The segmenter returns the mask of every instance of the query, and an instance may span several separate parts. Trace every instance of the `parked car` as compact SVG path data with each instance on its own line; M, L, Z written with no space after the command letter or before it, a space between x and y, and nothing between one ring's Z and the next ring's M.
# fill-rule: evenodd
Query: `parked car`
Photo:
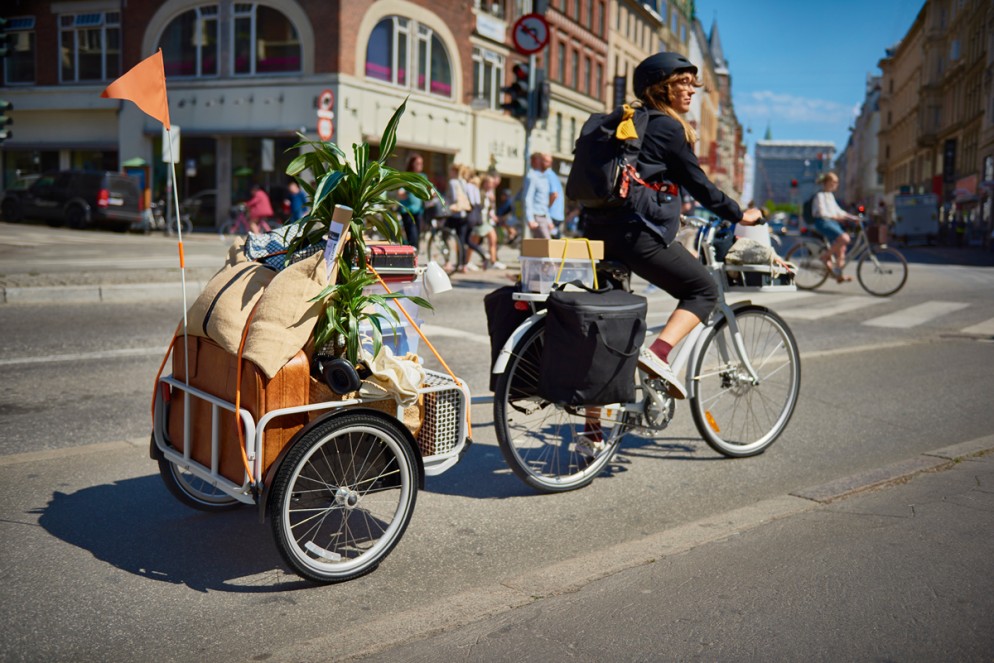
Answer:
M40 175L26 175L17 179L4 191L2 199L0 202L0 213L5 221L12 222L18 222L22 217L20 213L21 207L21 200L32 184L39 179Z
M217 193L215 189L207 189L198 192L185 199L182 204L191 216L194 228L201 227L209 228L213 230L217 226L216 215L216 201Z
M11 198L10 209L4 208L5 218L8 214L17 218L40 219L53 226L67 225L73 228L86 228L92 226L108 227L124 232L141 219L139 184L130 177L120 173L97 171L67 170L44 173L17 198Z

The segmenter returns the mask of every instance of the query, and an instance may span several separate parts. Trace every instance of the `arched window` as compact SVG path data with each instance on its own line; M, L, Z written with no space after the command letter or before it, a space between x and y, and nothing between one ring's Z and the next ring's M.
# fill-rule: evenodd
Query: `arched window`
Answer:
M160 39L159 45L163 52L164 68L167 77L183 77L214 76L218 75L218 5L205 5L185 12L171 22L164 31Z
M235 3L234 8L234 59L233 74L244 74L301 72L301 45L297 30L287 17L279 11L266 6L252 3Z
M374 27L367 44L365 71L366 77L448 98L452 96L452 71L448 53L440 38L430 28L411 19L398 16L390 16L382 20Z

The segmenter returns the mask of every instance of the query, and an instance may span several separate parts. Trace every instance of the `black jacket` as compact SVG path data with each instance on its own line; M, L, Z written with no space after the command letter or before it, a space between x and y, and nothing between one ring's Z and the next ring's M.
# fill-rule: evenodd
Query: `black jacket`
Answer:
M723 219L736 222L742 218L742 211L738 204L715 187L701 168L691 146L686 140L683 127L676 119L657 111L649 111L650 116L642 140L638 163L639 176L648 183L669 182L684 188L702 205ZM633 182L629 203L623 207L588 211L586 222L596 224L639 220L645 223L669 245L679 229L681 196L663 192L658 192Z

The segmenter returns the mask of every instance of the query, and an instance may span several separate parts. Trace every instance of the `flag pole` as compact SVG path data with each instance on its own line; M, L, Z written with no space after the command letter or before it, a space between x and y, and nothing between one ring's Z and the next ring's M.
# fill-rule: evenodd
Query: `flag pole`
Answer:
M187 312L188 308L185 272L185 260L178 194L176 186L176 176L175 171L176 165L173 151L171 130L166 128L170 166L170 180L173 197L178 244L178 252L180 265L183 308L184 371L186 384L189 385L189 366L188 335L187 331L188 323Z

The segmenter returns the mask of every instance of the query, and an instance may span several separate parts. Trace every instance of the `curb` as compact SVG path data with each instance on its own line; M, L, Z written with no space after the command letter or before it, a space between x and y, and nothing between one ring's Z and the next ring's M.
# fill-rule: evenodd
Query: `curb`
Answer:
M138 301L163 301L183 299L182 283L167 283L150 283L107 285L40 287L13 287L1 289L0 303L4 304L89 303L116 303ZM186 297L197 297L205 286L203 282L186 283Z

